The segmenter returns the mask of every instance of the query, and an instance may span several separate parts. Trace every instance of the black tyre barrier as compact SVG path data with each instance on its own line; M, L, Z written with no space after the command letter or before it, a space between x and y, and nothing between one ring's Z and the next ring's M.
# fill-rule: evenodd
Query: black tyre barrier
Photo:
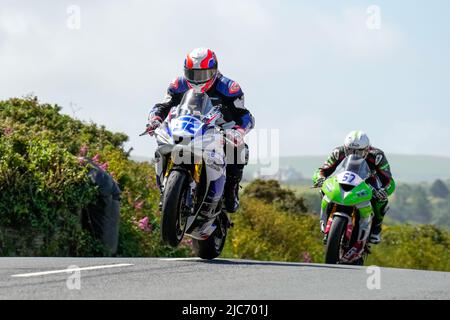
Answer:
M91 161L88 160L92 167L88 174L92 181L98 188L99 193L96 201L83 210L82 219L82 223L83 227L91 231L94 237L102 241L108 250L110 255L113 256L116 254L118 246L119 227L120 217L120 197L121 191L117 183L110 174Z

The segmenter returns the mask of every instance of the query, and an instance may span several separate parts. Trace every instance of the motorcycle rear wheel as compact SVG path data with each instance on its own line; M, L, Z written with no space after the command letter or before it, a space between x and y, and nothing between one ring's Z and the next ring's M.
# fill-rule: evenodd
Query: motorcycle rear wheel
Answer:
M194 239L192 243L193 249L196 255L202 259L211 260L218 257L221 253L225 244L227 233L227 227L225 227L218 225L215 231L210 235L208 239L204 240L200 240Z

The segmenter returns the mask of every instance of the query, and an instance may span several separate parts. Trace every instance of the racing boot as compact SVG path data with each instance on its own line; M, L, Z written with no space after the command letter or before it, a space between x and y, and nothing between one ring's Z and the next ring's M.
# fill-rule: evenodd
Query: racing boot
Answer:
M387 201L379 201L375 203L375 213L372 224L369 238L369 242L373 244L379 244L381 241L382 222L386 213L389 209Z
M229 213L233 213L237 211L239 207L239 183L242 177L242 171L239 176L231 175L227 175L224 190L224 200L225 210Z
M379 244L381 241L381 239L382 223L380 222L376 224L375 223L372 225L371 232L369 239L369 242L373 244Z

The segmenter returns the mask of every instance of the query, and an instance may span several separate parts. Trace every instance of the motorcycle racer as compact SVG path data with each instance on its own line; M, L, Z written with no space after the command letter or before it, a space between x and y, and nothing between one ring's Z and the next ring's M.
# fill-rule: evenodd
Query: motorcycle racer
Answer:
M374 216L371 230L369 238L369 243L378 244L381 240L382 223L386 213L389 209L388 204L388 197L395 191L395 182L392 176L389 163L383 151L370 145L370 141L367 135L361 131L352 131L346 136L344 145L334 149L326 161L315 173L313 179L314 186L321 187L323 183L335 170L340 163L348 156L352 154L358 155L365 158L373 174L371 178L367 181L373 188L373 196L372 204L374 211ZM321 221L322 229L326 222L326 218L325 221Z
M203 92L208 94L214 106L218 106L223 115L225 122L235 122L234 128L225 131L227 139L233 143L231 155L227 155L226 180L224 189L225 205L226 211L232 213L238 210L239 204L238 191L244 168L248 158L248 148L244 141L245 136L254 126L254 117L244 105L244 94L238 83L224 76L219 72L216 54L211 49L203 48L196 48L189 53L184 62L184 76L177 77L169 85L165 98L161 103L157 103L150 111L148 119L147 131L151 136L168 115L171 109L179 104L183 96L189 89L193 89L197 92Z

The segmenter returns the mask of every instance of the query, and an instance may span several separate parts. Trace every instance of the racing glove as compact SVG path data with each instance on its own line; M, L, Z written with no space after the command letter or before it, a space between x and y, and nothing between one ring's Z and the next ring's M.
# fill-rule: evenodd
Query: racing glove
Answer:
M152 136L154 135L154 131L161 125L162 121L161 117L157 116L153 116L155 117L150 118L148 123L146 127L146 130L149 135Z
M316 180L316 181L314 185L314 187L318 187L318 188L322 187L323 184L326 179L325 177L321 176Z
M232 129L228 130L227 129L225 135L227 139L233 143L235 147L237 147L241 146L244 142L245 130L238 126L236 126Z
M383 188L379 188L381 189L374 189L373 192L374 198L380 201L387 201L388 199L388 195L385 189Z

